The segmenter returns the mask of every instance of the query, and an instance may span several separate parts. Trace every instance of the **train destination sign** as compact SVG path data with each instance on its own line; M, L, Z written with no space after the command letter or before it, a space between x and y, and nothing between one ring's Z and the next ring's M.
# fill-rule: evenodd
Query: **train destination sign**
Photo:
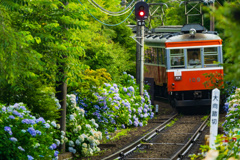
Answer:
M210 127L210 139L209 141L210 145L209 143L210 148L215 149L215 143L216 137L218 133L218 128L219 112L219 107L220 97L220 93L219 89L215 88L216 89L212 90L212 94L211 109Z

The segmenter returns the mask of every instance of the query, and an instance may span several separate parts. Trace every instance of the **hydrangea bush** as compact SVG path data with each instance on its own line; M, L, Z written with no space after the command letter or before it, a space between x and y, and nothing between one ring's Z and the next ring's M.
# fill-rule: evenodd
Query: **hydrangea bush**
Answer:
M106 83L101 87L99 87L97 92L93 94L95 98L94 99L90 99L83 97L78 97L78 103L80 107L86 110L85 116L89 118L94 118L97 123L99 124L99 128L101 131L105 131L104 134L115 131L118 128L123 128L132 126L137 127L146 125L149 118L151 118L155 115L152 111L153 106L151 104L150 98L148 93L145 89L143 97L140 96L134 77L128 74L124 73L121 79L121 84L110 83Z
M240 88L237 88L234 94L230 96L224 106L226 111L227 111L226 118L226 119L222 125L223 125L225 135L218 135L215 142L216 146L216 150L215 150L208 148L209 150L206 155L204 154L195 157L197 158L201 157L205 157L205 160L221 160L226 159L236 160L240 159L240 108Z
M85 118L85 114L84 116L85 111L77 106L76 101L76 96L72 94L71 95L67 95L67 104L66 125L66 132L65 134L62 130L61 135L61 143L66 142L66 146L69 152L71 152L77 156L77 157L82 156L90 156L99 151L101 150L96 146L100 144L100 140L102 139L102 132L98 131L97 132L98 125L93 118L90 120Z
M16 103L16 104L8 106L0 105L0 155L1 159L7 160L8 159L26 159L30 160L35 159L57 159L59 153L56 149L60 142L56 137L57 136L57 132L56 128L59 128L55 121L45 121L42 117L38 118L31 115L29 110L27 110L24 104L20 103Z

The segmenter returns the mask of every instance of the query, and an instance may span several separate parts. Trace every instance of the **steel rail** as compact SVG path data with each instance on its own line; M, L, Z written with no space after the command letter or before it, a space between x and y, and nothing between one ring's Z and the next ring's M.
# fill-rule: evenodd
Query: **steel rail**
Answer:
M180 160L185 156L185 155L191 148L193 145L193 144L201 134L203 130L204 130L207 125L207 123L210 117L210 114L207 118L196 131L193 135L183 147L169 159L173 160L175 159Z
M140 142L142 141L146 141L157 134L156 132L158 132L163 129L164 129L166 124L167 124L179 114L177 113L171 117L163 123L162 123L158 126L151 130L153 131L149 132L145 135L136 141L124 148L102 159L103 160L108 160L119 155L120 157L115 158L117 159L121 159L121 156L124 156L130 153L141 146ZM126 153L122 153L125 151L127 151ZM131 150L128 149L132 148L131 149Z

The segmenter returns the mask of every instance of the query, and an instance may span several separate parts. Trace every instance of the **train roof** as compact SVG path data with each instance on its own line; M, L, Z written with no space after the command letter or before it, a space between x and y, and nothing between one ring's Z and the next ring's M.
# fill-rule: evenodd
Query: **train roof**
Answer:
M221 40L221 39L215 31L208 31L202 26L198 24L187 24L182 27L180 32L169 32L171 33L162 32L150 33L152 34L145 35L145 40L144 38L145 43L159 43L176 42L193 41L212 40ZM192 29L193 27L196 31L196 33L194 37L189 35L189 30Z

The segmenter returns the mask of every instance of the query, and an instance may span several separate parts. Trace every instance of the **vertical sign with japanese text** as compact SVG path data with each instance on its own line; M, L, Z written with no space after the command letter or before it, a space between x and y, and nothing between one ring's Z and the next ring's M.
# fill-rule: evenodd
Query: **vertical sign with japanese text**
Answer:
M216 137L218 133L218 128L219 112L219 107L220 97L220 93L219 89L215 88L216 89L212 90L212 96L211 107L211 111L210 128L210 139L209 143L210 148L215 149L215 143Z

